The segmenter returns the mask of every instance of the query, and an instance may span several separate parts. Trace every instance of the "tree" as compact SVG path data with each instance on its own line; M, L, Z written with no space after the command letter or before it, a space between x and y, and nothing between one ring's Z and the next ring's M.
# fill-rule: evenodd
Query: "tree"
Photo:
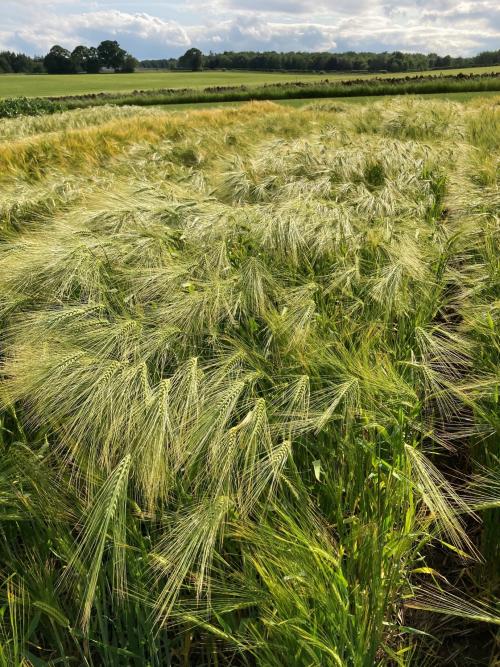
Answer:
M138 60L132 55L127 53L124 58L123 64L120 72L126 73L130 73L134 72L136 68L139 64Z
M43 58L35 56L34 58L21 53L16 53L8 51L0 52L0 73L25 73L33 72L38 73L44 71L43 62Z
M84 45L80 45L75 48L71 54L71 60L73 64L74 69L78 72L85 71L85 64L88 57L88 47L82 46Z
M98 73L100 69L101 65L99 56L97 48L93 47L89 47L86 60L84 64L84 68L87 73Z
M447 55L439 58L438 65L440 67L450 67L452 63L452 61L451 56Z
M45 69L43 61L43 57L36 56L33 60L33 65L31 71L34 73L38 74L45 73Z
M13 72L13 70L9 59L7 55L8 54L0 53L0 72L3 73L9 73Z
M199 49L195 48L189 48L184 55L180 57L178 63L180 68L185 69L190 69L193 71L201 71L202 69L203 54Z
M11 60L11 64L13 71L17 73L24 72L28 72L32 71L34 62L32 58L20 53L16 53Z
M69 51L58 45L54 45L44 59L44 66L49 74L65 74L74 72L74 67L71 59L71 55Z
M97 50L95 47L88 47L80 45L74 49L71 55L73 66L76 72L80 72L95 73L99 72L100 66L100 62Z
M120 47L117 41L105 40L98 45L97 51L101 65L118 71L123 68L127 54L125 50Z

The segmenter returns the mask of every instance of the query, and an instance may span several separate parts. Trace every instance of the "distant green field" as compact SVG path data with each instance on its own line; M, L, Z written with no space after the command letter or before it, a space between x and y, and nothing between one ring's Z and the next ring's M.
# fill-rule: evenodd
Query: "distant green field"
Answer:
M17 74L0 75L0 97L33 96L59 96L106 92L124 92L136 90L147 90L163 88L200 88L211 86L260 85L258 84L297 81L318 81L326 78L344 80L361 78L403 76L405 73L379 75L375 74L331 74L287 73L216 71L195 72L143 71L132 74L59 75L31 75ZM462 72L482 73L500 71L500 66L490 67L409 73L408 77L423 74L455 74Z
M139 72L132 74L58 75L0 75L0 97L21 96L58 96L105 92L126 92L136 90L147 90L165 88L203 88L209 86L259 85L264 83L287 82L303 79L318 80L324 79L325 75L305 74L288 74L257 72L183 72L156 71L152 72Z

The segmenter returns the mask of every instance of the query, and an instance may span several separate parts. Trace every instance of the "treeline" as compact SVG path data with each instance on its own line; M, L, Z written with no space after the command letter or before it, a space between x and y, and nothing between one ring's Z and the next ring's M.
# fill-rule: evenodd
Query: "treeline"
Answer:
M112 69L116 72L133 72L138 65L138 61L130 54L120 47L117 41L105 40L96 47L78 46L71 52L59 45L54 45L44 57L32 57L7 51L0 53L0 73L41 73L58 74L97 73L103 68Z
M0 53L0 73L43 73L45 70L43 62L43 57L31 57L24 54L5 51Z
M144 60L140 61L140 67L147 69L151 69L172 70L178 69L178 58L166 58L162 59L154 59Z
M53 46L45 57L32 57L22 54L5 51L0 53L0 73L46 73L61 74L86 72L95 73L104 68L112 69L117 72L133 72L138 65L147 69L189 70L216 69L238 70L317 71L324 72L331 71L392 72L419 71L436 68L487 66L500 64L500 50L483 52L475 56L463 57L440 56L436 54L404 53L399 51L378 53L360 52L333 53L329 52L230 52L202 54L199 49L191 48L179 58L150 59L139 62L115 41L105 40L98 47L77 46L72 52L58 45Z
M471 57L462 57L440 56L436 54L404 53L399 51L378 53L368 52L350 52L342 53L320 52L234 52L212 53L202 56L198 67L192 67L187 54L178 59L143 60L140 64L142 68L175 69L221 69L307 71L385 71L389 72L416 71L438 68L485 66L500 64L500 50L495 51L486 51ZM192 49L187 53L196 51Z

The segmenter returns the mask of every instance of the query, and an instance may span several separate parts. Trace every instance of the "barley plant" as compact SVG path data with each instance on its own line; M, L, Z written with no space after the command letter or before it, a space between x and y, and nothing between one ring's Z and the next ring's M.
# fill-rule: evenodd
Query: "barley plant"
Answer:
M494 665L500 660L499 526L500 105L492 99L461 104L437 100L381 101L361 106L323 101L299 110L258 102L232 109L174 113L136 108L67 112L49 117L0 121L0 315L2 320L0 418L0 665L177 666L260 665L264 667Z

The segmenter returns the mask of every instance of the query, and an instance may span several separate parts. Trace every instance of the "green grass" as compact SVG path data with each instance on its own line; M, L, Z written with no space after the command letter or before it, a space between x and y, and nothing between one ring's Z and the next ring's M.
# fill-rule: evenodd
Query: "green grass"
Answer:
M261 667L437 667L447 663L477 667L498 662L499 447L499 188L500 108L489 97L460 101L403 97L352 104L344 100L322 100L300 108L265 102L173 113L168 108L112 106L0 121L0 666Z
M326 77L330 79L347 80L359 78L402 76L406 73L400 73L381 75L327 73L329 74L246 72L182 72L142 71L132 74L61 75L0 75L0 98L20 96L34 97L39 96L61 96L108 92L124 92L136 90L147 90L163 88L203 88L209 86L259 85L264 83L302 81L320 81ZM408 77L423 74L456 74L460 72L481 73L500 70L500 66L491 67L408 73Z
M149 90L163 88L203 88L209 86L256 85L275 82L287 82L299 80L322 80L325 76L304 74L305 75L258 72L163 72L154 71L129 74L51 75L0 75L0 97L23 96L60 96L107 92L126 92L136 90Z

